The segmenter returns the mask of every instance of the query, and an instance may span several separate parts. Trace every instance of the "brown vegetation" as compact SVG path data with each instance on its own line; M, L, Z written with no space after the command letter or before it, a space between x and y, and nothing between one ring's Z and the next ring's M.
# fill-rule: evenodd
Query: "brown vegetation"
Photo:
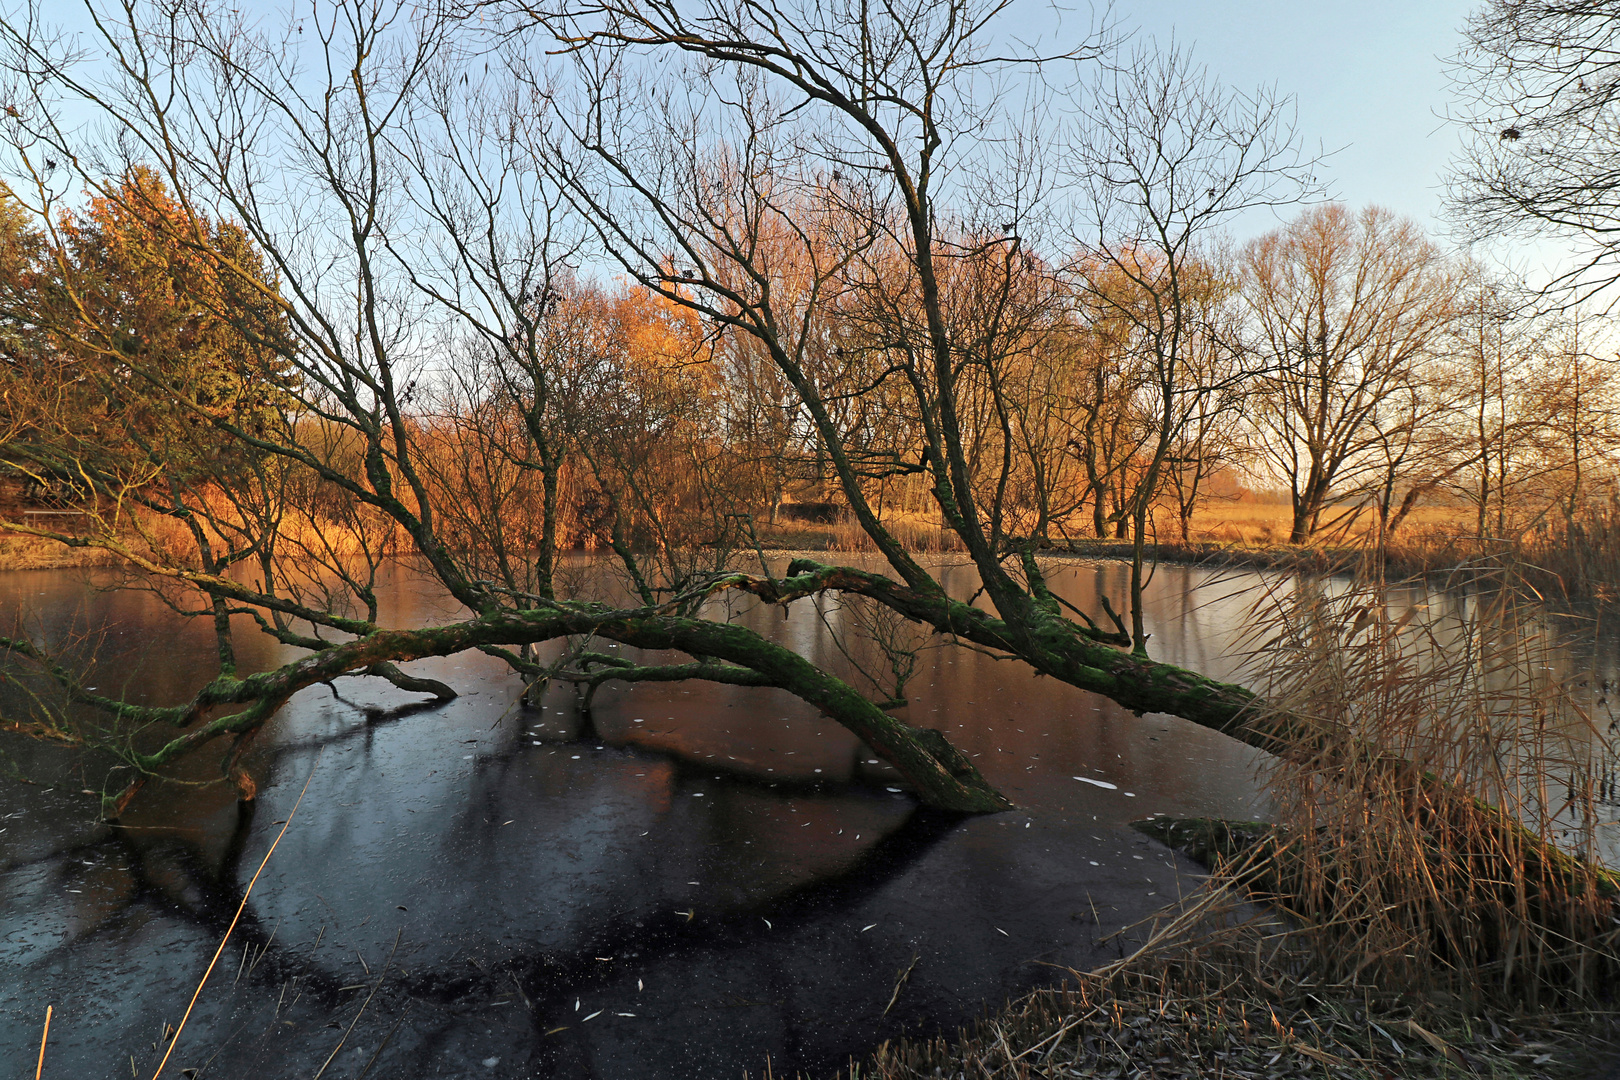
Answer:
M1589 695L1562 678L1536 612L1499 587L1455 611L1418 613L1413 600L1375 581L1342 590L1300 587L1256 628L1273 706L1320 716L1330 737L1313 753L1282 755L1271 765L1278 801L1274 823L1149 819L1137 828L1201 861L1215 872L1204 888L1137 927L1142 944L1118 961L1021 998L954 1041L941 1038L887 1044L848 1075L893 1078L990 1074L1018 1076L1458 1076L1587 1076L1612 1059L1618 1043L1610 990L1620 957L1611 900L1569 864L1542 860L1528 841L1564 835L1577 852L1598 844L1599 770L1613 760L1612 736L1592 722Z

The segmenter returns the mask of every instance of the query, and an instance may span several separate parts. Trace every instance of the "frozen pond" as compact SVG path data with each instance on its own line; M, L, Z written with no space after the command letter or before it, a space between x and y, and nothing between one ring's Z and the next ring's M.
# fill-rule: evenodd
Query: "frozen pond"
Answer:
M313 1078L331 1056L326 1077L709 1077L829 1069L898 1033L952 1032L1024 988L1116 956L1122 943L1098 940L1174 897L1195 869L1124 827L1146 815L1260 815L1250 749L1177 719L1131 716L1109 702L963 648L923 652L903 717L944 730L1021 809L975 820L926 813L841 729L781 692L693 683L603 688L586 723L570 689L553 688L542 710L519 707L517 680L481 654L410 665L463 692L448 705L428 704L371 678L303 691L271 722L250 759L261 797L242 810L226 785L148 788L119 827L103 826L65 754L9 736L0 746L34 783L0 780L0 1037L6 1061L32 1063L46 1004L55 1006L47 1077L149 1076L257 867L307 781L305 799L263 873L164 1074ZM53 571L0 576L0 604L46 638L85 632L99 682L153 701L175 701L211 676L211 641L144 594L92 591L82 573ZM1151 581L1154 655L1222 677L1232 670L1221 658L1250 610L1243 576L1167 565ZM789 610L740 605L732 615L833 666L836 605L800 601ZM397 625L455 617L427 587L403 575L388 586L383 621ZM1089 605L1100 579L1120 596L1122 567L1069 562L1052 576L1059 593ZM263 640L242 650L244 665L280 662Z

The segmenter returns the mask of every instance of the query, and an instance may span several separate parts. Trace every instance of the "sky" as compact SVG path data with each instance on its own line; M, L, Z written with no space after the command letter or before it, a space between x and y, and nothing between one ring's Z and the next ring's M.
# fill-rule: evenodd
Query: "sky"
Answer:
M1458 133L1441 119L1448 100L1444 58L1456 50L1466 16L1484 0L1136 0L1113 0L1112 16L1121 26L1158 40L1192 44L1195 57L1224 82L1245 90L1265 83L1297 98L1299 128L1310 144L1334 152L1322 172L1332 183L1334 196L1357 206L1373 201L1435 228L1439 223L1441 175L1458 145ZM999 29L1023 40L1072 41L1093 19L1088 0L1022 0L1005 13ZM244 0L243 8L267 14L282 8L286 0ZM73 3L56 15L83 18Z
M1459 47L1464 19L1485 0L1240 0L1113 0L1112 19L1141 37L1192 46L1195 58L1221 81L1244 90L1264 84L1296 99L1298 129L1308 148L1328 154L1317 175L1329 184L1329 196L1357 207L1373 202L1413 218L1443 240L1446 226L1442 214L1443 176L1459 145L1459 132L1442 118L1449 101L1445 59ZM1024 41L1073 43L1093 21L1089 0L1022 0L1005 13L999 31ZM1240 241L1274 226L1297 210L1287 206L1232 222L1231 233ZM247 10L267 13L280 9L286 0L243 0ZM1560 254L1540 248L1518 252L1539 264L1557 260Z
M1309 146L1332 152L1318 175L1329 183L1331 196L1355 206L1376 203L1416 220L1433 231L1441 231L1442 174L1459 145L1459 133L1441 118L1449 101L1445 59L1460 46L1462 25L1479 0L1364 0L1354 3L1313 0L1220 2L1192 0L1117 0L1113 17L1140 34L1194 46L1194 56L1224 82L1243 90L1266 84L1297 98L1299 130ZM1018 15L1031 21L1030 34L1052 34L1053 9L1032 6ZM1086 11L1075 12L1074 31L1085 26Z
M1264 84L1297 98L1299 129L1309 145L1332 152L1323 171L1334 197L1358 206L1374 201L1436 229L1440 224L1441 175L1458 145L1458 133L1440 118L1448 101L1444 58L1456 49L1465 17L1483 0L1363 0L1354 4L1338 0L1114 0L1113 19L1143 36L1193 45L1194 56L1221 80L1243 90ZM1084 0L1032 0L1011 8L1001 29L1023 39L1071 40L1090 24L1092 10ZM275 0L245 0L246 8L268 13L283 6Z

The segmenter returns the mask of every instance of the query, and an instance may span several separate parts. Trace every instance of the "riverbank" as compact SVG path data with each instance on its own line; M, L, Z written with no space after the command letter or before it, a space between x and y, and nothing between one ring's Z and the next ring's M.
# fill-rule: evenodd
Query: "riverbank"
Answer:
M1295 546L1275 540L1272 529L1198 529L1199 539L1150 543L1145 550L1149 562L1224 568L1320 574L1343 572L1364 564L1370 549L1356 537L1340 538L1339 542ZM1606 596L1603 582L1612 575L1588 566L1567 567L1543 550L1519 552L1502 543L1487 548L1447 522L1410 528L1398 543L1389 544L1382 556L1385 576L1393 580L1479 569L1510 554L1537 576L1534 584L1558 590L1561 582L1574 579ZM876 552L869 538L850 522L784 521L774 525L756 523L758 543L769 553L855 554ZM65 546L42 537L0 533L0 571L96 568L117 565L120 559L105 550ZM1126 539L1058 538L1039 541L1036 548L1046 555L1110 561L1130 560L1133 546ZM960 539L932 524L904 519L890 526L908 549L920 554L963 553ZM46 528L69 526L72 509L42 509L26 502L18 492L0 483L0 518ZM127 539L138 547L143 541L132 534Z
M1542 1009L1498 997L1482 985L1471 1001L1421 981L1393 984L1374 975L1343 977L1342 957L1326 958L1308 920L1282 916L1274 902L1257 910L1241 882L1254 880L1253 867L1227 861L1207 844L1176 841L1177 824L1159 820L1138 823L1138 828L1202 862L1217 864L1201 893L1152 917L1142 933L1145 943L1128 957L1089 971L1067 970L1058 984L1019 997L956 1038L901 1039L881 1045L864 1063L850 1063L847 1080L923 1080L934 1077L1152 1077L1156 1080L1200 1080L1212 1076L1243 1078L1320 1077L1335 1080L1480 1076L1548 1080L1608 1080L1620 1074L1620 1014L1610 1002L1579 996ZM1255 839L1268 827L1255 825Z
M69 547L52 540L28 535L0 534L0 571L94 569L121 565L123 561L112 553L101 549Z
M1362 549L1339 547L1242 547L1212 543L1150 545L1146 553L1151 562L1230 568L1316 573L1341 572L1366 556ZM68 547L48 539L28 535L0 534L0 570L83 569L120 565L118 556L101 549ZM767 554L860 554L860 549L837 545L829 530L807 529L774 530L759 537ZM1130 559L1132 549L1128 542L1103 540L1041 545L1042 554L1113 561ZM1455 561L1448 566L1434 565L1432 560L1419 560L1409 555L1391 559L1386 569L1395 577L1454 569L1461 563ZM922 553L940 550L924 546Z
M32 535L0 531L0 571L97 568L118 565L120 560L109 552L100 549L70 547L49 539ZM42 529L69 532L89 519L84 505L62 500L41 499L30 495L26 479L16 475L0 475L0 520Z
M1365 571L1374 557L1383 579L1392 582L1423 579L1452 584L1489 580L1517 582L1539 597L1582 607L1620 600L1620 526L1602 522L1566 533L1544 532L1529 534L1512 543L1488 538L1483 541L1456 528L1436 526L1414 529L1379 553L1354 537L1339 543L1296 545L1262 539L1169 541L1146 545L1145 556L1150 564L1324 575ZM817 526L794 523L762 530L759 539L768 551L825 553L835 561L842 554L876 552L864 535L840 526ZM1037 542L1036 547L1044 556L1104 562L1125 562L1133 557L1130 541L1106 539L1057 539ZM923 554L964 554L957 538L934 527L900 529L909 550Z
M1152 1077L1158 1080L1200 1080L1216 1076L1240 1078L1321 1077L1336 1080L1479 1077L1549 1080L1605 1080L1620 1058L1616 1013L1609 1009L1519 1010L1472 1007L1450 995L1409 993L1367 984L1330 983L1311 977L1308 950L1284 930L1249 926L1187 938L1092 973L1072 974L1059 986L1022 996L956 1039L906 1040L883 1044L865 1063L849 1069L849 1080L922 1080L939 1076L1080 1077Z

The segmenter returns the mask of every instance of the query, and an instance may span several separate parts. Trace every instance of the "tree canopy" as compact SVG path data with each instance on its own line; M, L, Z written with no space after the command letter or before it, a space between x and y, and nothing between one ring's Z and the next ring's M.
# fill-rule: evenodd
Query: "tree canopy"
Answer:
M262 437L279 421L291 382L291 343L279 313L279 288L256 247L238 225L210 220L182 203L151 168L134 166L107 191L91 196L81 210L31 224L13 196L7 200L9 245L19 256L5 261L0 303L9 326L6 400L15 437L0 451L11 464L41 478L50 476L87 494L92 474L108 485L140 487L164 473L204 475L241 467L248 448L214 426L220 420Z

